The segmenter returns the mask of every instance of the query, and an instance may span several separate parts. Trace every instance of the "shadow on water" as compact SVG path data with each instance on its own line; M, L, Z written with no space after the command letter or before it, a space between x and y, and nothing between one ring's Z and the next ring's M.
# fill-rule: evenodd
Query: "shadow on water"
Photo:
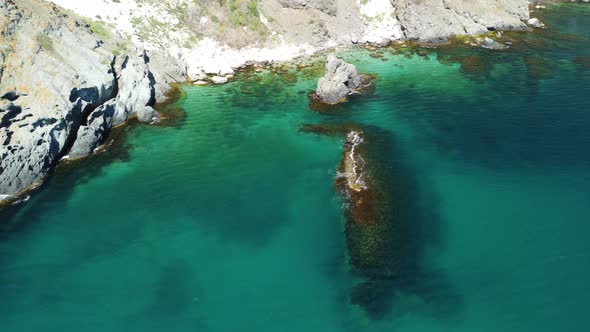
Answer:
M212 190L201 200L193 211L187 212L195 222L199 223L199 228L205 232L209 232L224 241L237 242L241 245L255 247L263 247L271 241L278 230L285 225L289 218L289 195L284 188L288 188L288 172L280 177L257 177L246 180L242 179L231 191L224 190L215 192ZM231 215L228 211L234 211Z
M141 124L133 119L126 124L112 130L105 144L106 148L102 151L96 154L76 160L67 160L58 164L54 171L50 173L46 181L37 189L30 193L30 200L25 203L17 204L0 209L0 241L3 236L16 232L23 232L34 223L40 221L42 215L49 210L61 210L66 204L77 185L82 184L103 174L105 167L114 163L129 163L131 147L127 138L130 133ZM167 104L160 104L160 109L163 116L161 121L155 126L164 127L179 127L183 125L185 120L183 109ZM181 96L179 94L169 95L175 99Z
M345 211L346 222L345 231L351 271L362 280L350 291L350 302L363 308L371 319L381 319L390 314L395 307L397 295L408 294L421 298L425 306L420 309L426 314L442 319L450 317L460 309L462 300L444 274L426 262L426 250L444 247L445 231L444 223L438 214L437 200L433 192L427 192L418 180L416 172L408 164L408 160L398 145L392 133L375 126L345 125L332 124L303 126L301 131L333 136L344 135L351 130L362 130L364 142L358 147L365 162L364 174L368 177L368 190L363 191L362 197L351 197L351 192L343 193L337 179L337 189L342 193L347 204Z
M185 326L191 326L197 331L204 331L208 330L206 318L199 308L199 302L204 301L204 291L194 284L195 275L194 271L190 268L193 264L178 257L167 262L159 269L159 273L156 277L154 286L149 288L152 292L152 297L146 306L127 317L127 330L164 330L168 328L172 325L179 324L180 319Z
M150 315L159 315L164 314L177 315L186 312L198 296L191 288L193 275L192 270L188 267L192 265L180 259L168 262L161 268L157 283L153 291L153 300L149 309Z
M125 162L129 160L128 146L126 142L126 137L131 129L137 126L137 122L133 122L112 132L109 139L114 141L105 151L79 160L61 162L42 186L31 193L31 198L28 202L7 207L0 211L0 233L24 231L31 224L38 221L47 208L55 209L57 207L64 206L75 188L75 184L83 183L101 174L104 167L114 162Z
M365 306L372 317L380 317L391 310L391 306L395 306L395 298L388 296L388 292L381 292L379 288L390 288L393 293L407 293L415 295L436 309L430 313L450 314L457 311L461 303L461 299L445 276L429 266L425 261L426 249L444 247L445 225L439 214L435 195L419 184L417 172L409 166L392 133L376 127L372 126L364 128L364 132L368 134L366 146L369 171L388 194L384 201L386 217L392 225L389 234L389 245L384 253L385 264L391 266L395 272L390 280L382 279L379 272L373 276L370 284L376 291L363 292L364 287L359 288L360 294L355 294L358 290L353 290L353 296L358 295L360 303L364 302L364 296L368 295L374 298L370 306Z

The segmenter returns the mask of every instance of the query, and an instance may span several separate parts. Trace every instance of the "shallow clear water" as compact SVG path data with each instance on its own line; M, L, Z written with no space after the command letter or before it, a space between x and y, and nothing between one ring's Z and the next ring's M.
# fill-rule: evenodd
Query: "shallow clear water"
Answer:
M245 75L241 81L222 86L184 88L185 94L176 104L184 112L160 126L131 126L119 133L119 140L103 154L61 167L28 203L0 212L0 317L3 331L165 331L558 331L585 331L589 295L590 257L587 238L590 231L590 62L590 9L586 6L552 6L541 18L552 28L541 34L518 35L527 44L502 53L456 46L423 56L353 50L339 53L365 72L377 75L375 90L325 114L310 111L307 96L320 72L313 68L286 75L267 73ZM383 138L382 157L392 180L396 214L407 233L394 240L408 242L401 253L418 267L406 273L407 287L397 288L383 318L369 317L362 308L349 304L349 293L359 279L350 274L343 224L342 203L333 185L343 139L299 133L300 124L357 124Z

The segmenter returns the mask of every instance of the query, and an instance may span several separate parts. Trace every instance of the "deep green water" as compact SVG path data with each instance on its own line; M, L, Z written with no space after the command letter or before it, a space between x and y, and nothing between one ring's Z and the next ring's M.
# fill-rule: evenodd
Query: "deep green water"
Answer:
M518 35L527 44L502 53L456 46L424 56L393 54L387 48L378 59L363 50L342 51L340 55L358 65L361 71L377 75L375 91L336 108L330 115L310 111L307 96L320 73L308 68L295 77L261 73L224 86L188 87L176 106L184 110L160 126L131 126L119 133L119 140L103 154L60 168L27 203L0 212L0 324L2 331L376 331L587 331L590 269L590 63L590 6L561 5L552 7L541 17L551 28L541 34ZM394 240L404 242L400 254L415 267L404 274L404 282L396 291L382 318L370 318L363 309L349 303L350 289L359 281L350 272L344 234L342 202L332 186L343 143L342 139L297 132L303 123L320 124L356 123L382 138L382 159L390 178L396 216L406 232Z

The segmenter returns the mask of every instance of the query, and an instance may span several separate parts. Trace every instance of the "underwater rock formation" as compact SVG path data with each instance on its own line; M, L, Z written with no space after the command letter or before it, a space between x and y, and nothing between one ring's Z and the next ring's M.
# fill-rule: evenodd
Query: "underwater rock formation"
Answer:
M370 317L379 318L391 307L392 294L402 266L401 259L402 252L396 249L399 245L396 240L400 237L396 232L395 215L392 211L393 202L389 190L385 190L385 183L381 177L382 173L374 171L380 167L379 162L371 157L365 135L362 129L354 125L329 126L315 125L305 125L299 129L304 132L333 136L346 136L345 142L335 184L336 189L344 200L346 224L345 231L349 257L349 262L352 272L363 280L352 289L350 297L351 303L361 306Z

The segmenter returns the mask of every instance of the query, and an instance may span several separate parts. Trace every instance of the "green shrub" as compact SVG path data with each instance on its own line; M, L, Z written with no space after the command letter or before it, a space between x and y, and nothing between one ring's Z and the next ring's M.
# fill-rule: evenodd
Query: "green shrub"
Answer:
M248 14L252 16L258 17L259 15L258 9L257 6L257 0L250 0L247 5Z
M36 35L36 39L39 44L41 48L47 51L54 51L53 40L47 35L43 33L40 33Z
M111 39L111 34L109 29L105 23L101 21L96 21L88 19L87 21L90 26L91 31L101 39L105 41L107 41Z

